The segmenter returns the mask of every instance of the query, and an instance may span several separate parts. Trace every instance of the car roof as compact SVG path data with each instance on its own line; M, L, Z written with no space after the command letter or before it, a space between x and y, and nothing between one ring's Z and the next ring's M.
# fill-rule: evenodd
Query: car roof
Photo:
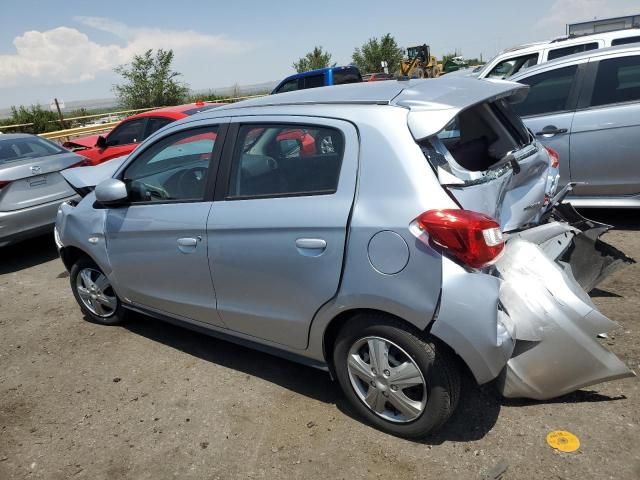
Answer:
M436 79L393 80L382 82L366 82L306 89L266 96L226 105L200 114L200 118L227 116L231 113L242 116L242 110L255 107L303 105L335 104L352 105L356 104L373 105L392 105L414 110L436 110L461 109L490 98L503 95L526 87L509 81L499 80L481 80L474 78L444 76Z
M24 133L5 133L0 136L0 141L7 140L22 138L35 137L41 138L36 135Z
M640 43L628 44L618 46L610 47L582 52L562 57L524 69L509 78L512 81L517 81L521 78L525 78L540 71L551 69L556 66L569 64L590 58L599 57L606 57L624 53L632 53L636 52L640 53Z
M143 112L127 117L128 120L136 118L153 117L158 117L156 116L171 118L177 120L185 117L189 114L187 112L191 110L210 105L225 105L223 104L218 104L214 102L195 102L197 103L192 103L174 106L169 106Z
M560 37L555 39L525 44L505 49L500 52L496 57L500 56L507 53L513 53L515 52L524 54L538 51L546 47L555 47L559 48L566 46L588 42L590 40L600 40L622 38L640 35L640 28L631 28L629 29L617 30L613 31L584 35L565 37Z

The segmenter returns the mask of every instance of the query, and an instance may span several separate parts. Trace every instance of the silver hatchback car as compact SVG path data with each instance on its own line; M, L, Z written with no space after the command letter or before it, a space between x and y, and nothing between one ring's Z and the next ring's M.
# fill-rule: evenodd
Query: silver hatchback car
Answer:
M130 309L329 370L360 415L381 430L405 437L420 437L444 424L458 404L461 370L468 369L479 384L494 380L507 397L551 398L602 381L633 375L621 361L598 343L597 334L610 330L614 324L595 309L586 292L608 272L631 259L597 239L608 227L583 219L557 194L558 162L530 134L510 109L508 99L526 94L526 87L515 83L458 78L325 87L266 97L224 107L171 124L145 141L130 157L63 174L85 199L60 206L56 227L56 240L76 298L87 319L104 324L117 324Z

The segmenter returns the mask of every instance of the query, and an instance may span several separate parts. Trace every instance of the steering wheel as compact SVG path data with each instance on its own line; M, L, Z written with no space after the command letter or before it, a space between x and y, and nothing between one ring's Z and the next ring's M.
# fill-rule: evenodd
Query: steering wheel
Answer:
M141 181L133 181L130 187L132 191L136 193L136 195L140 200L145 201L162 200L166 200L171 198L168 192L164 188L154 185L150 185Z
M195 198L199 197L203 194L208 170L207 167L195 167L182 171L177 180L177 188L179 197L184 199L189 198Z

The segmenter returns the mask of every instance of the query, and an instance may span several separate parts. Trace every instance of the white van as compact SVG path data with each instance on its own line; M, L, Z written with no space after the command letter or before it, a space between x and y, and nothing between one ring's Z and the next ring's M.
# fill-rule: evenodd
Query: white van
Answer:
M573 54L607 47L640 42L640 27L594 34L561 38L549 41L533 43L507 49L497 55L485 65L475 70L473 74L481 78L507 78L524 69L545 62Z

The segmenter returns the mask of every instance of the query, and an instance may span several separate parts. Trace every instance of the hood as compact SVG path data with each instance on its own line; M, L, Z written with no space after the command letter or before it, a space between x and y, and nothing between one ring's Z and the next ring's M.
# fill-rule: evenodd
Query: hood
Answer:
M77 138L64 142L63 145L66 148L73 150L92 148L95 147L97 140L100 135L93 135L89 136Z
M95 166L87 166L79 168L73 168L62 171L61 174L67 182L77 193L83 197L93 190L97 184L107 179L112 177L117 170L129 156L123 156L105 162Z

